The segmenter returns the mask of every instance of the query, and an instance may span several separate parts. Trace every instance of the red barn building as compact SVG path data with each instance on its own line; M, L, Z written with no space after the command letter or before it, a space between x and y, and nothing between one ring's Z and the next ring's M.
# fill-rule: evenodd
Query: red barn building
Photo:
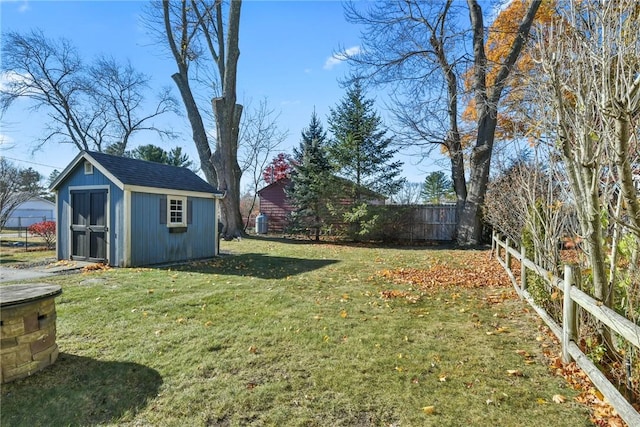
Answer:
M259 199L259 209L261 213L267 216L267 227L269 232L283 232L287 225L289 215L294 211L294 207L290 204L285 191L286 187L290 185L290 178L283 178L265 187L258 191Z
M258 191L258 195L260 199L259 206L260 213L267 215L267 232L283 232L289 224L289 219L292 212L295 211L295 207L290 203L286 194L286 189L291 183L290 178L283 178L265 187ZM371 205L385 205L385 199L383 195L372 191L365 188L361 188L361 192L365 195L367 203ZM345 179L336 177L336 185L345 187L345 193L355 184ZM348 205L352 202L344 198L341 203Z

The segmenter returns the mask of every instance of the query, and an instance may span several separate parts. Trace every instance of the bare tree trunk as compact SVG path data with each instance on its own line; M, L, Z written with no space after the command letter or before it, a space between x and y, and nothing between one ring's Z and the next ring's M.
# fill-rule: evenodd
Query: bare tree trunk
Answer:
M224 227L223 233L226 238L232 238L243 234L243 222L238 203L240 192L241 169L237 160L237 145L242 106L237 104L227 105L228 100L224 98L217 98L212 101L217 127L217 147L211 158L211 162L215 167L218 178L218 188L227 193L221 204Z
M629 215L629 222L633 233L640 238L640 203L637 192L633 180L633 174L629 154L630 150L629 141L631 138L631 118L629 114L621 112L615 121L615 139L614 143L615 161L619 177L622 196L627 204L627 211ZM640 75L636 80L636 92L640 91ZM640 106L635 108L640 109Z
M465 178L464 159L461 138L458 123L458 81L455 68L449 61L446 55L445 36L446 32L445 25L447 18L453 2L450 0L446 2L437 24L432 27L432 32L430 38L430 43L433 48L440 68L446 81L447 91L447 114L449 121L449 130L444 144L448 151L451 165L451 176L456 197L456 221L460 220L467 197L467 186Z
M467 187L465 179L464 159L462 150L460 150L454 154L451 153L450 157L452 176L452 180L456 197L456 222L460 223L460 221L467 197Z
M467 246L480 244L483 230L482 207L487 188L496 128L498 104L508 77L523 48L541 1L537 0L532 1L518 29L518 34L515 38L508 55L500 69L492 87L487 88L487 61L484 45L484 29L482 9L476 0L468 0L470 18L473 31L474 67L473 87L478 115L477 141L471 156L470 167L471 171L467 196L458 227L458 243Z
M189 65L189 43L190 37L189 33L186 3L183 2L179 12L180 23L177 27L180 31L179 35L174 34L171 19L170 5L169 1L162 1L162 21L169 46L179 71L171 76L177 86L184 104L191 127L193 140L199 155L200 165L208 182L216 188L218 182L215 170L210 162L211 153L205 127L197 104L190 86L188 70Z
M196 147L199 157L201 170L202 170L207 181L214 187L218 187L218 180L215 168L211 162L211 152L208 139L202 118L190 88L188 77L182 73L176 73L171 76L178 88L185 106L192 131L192 137Z
M476 146L473 150L470 161L470 176L467 197L463 208L458 227L458 241L460 245L471 246L481 243L483 229L482 212L482 208L488 184L495 129L497 122L495 117L485 116L485 120L480 122L483 124L478 129L478 141L483 140L482 144Z
M184 0L173 3L167 0L163 0L162 4L164 31L179 71L172 77L179 89L192 127L193 137L199 155L201 167L210 183L227 193L221 204L222 217L224 224L223 234L227 237L235 237L243 234L243 223L240 211L240 180L242 171L238 163L238 139L242 106L236 104L236 89L237 65L240 53L239 48L239 31L241 0L231 0L228 4L228 24L225 32L223 26L223 2L219 0L213 2ZM216 65L222 95L212 100L212 107L215 118L217 135L215 150L212 155L207 135L199 109L190 86L189 65L195 62L202 61L207 52ZM207 50L201 49L205 45Z
M211 157L211 161L215 167L218 179L218 188L227 194L221 204L224 226L223 234L227 238L232 238L243 234L243 223L239 205L240 195L240 181L242 172L238 162L238 143L242 106L236 103L236 89L237 65L240 53L239 46L239 29L241 5L241 1L235 0L230 3L227 33L226 58L221 55L219 59L224 61L223 73L221 76L223 89L221 98L215 98L212 102L216 122L217 134L216 149Z

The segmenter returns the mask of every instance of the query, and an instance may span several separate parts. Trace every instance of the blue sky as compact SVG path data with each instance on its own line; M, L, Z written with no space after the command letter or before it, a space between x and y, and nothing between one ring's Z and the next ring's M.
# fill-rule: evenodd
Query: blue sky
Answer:
M359 44L359 28L345 21L341 2L335 1L268 1L248 0L243 3L241 15L238 96L241 101L251 99L255 105L265 97L270 107L280 112L278 125L281 130L288 130L289 135L279 151L289 152L299 143L301 130L307 126L314 108L325 125L329 108L335 106L345 93L337 81L349 73L348 65L335 58L334 53L342 48L356 48ZM153 87L171 86L178 95L170 76L175 72L175 65L161 46L157 45L141 22L140 16L145 5L143 1L56 1L0 0L0 24L3 31L27 31L40 28L48 37L69 39L88 60L102 53L120 60L129 59L136 69L152 76ZM54 168L63 169L78 152L70 145L50 145L33 153L33 142L40 136L45 119L44 114L28 111L26 102L18 102L13 105L0 124L0 154L23 167L31 166L46 177ZM186 117L171 117L174 130L181 132L180 139L163 143L153 134L147 133L134 140L140 143L152 143L169 148L180 144L193 159L197 159ZM412 182L423 182L425 173L439 169L429 159L415 166L417 157L401 156L405 164L405 175ZM380 99L384 93L368 93L370 97ZM380 102L376 108L384 116L383 106Z

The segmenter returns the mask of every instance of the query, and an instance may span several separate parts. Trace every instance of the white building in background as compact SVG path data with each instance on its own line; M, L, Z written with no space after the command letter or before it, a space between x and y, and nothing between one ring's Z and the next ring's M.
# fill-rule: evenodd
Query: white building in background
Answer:
M50 221L56 221L56 214L55 203L40 197L34 197L19 205L16 208L8 219L5 225L5 228L24 228L36 223L41 222L45 220Z

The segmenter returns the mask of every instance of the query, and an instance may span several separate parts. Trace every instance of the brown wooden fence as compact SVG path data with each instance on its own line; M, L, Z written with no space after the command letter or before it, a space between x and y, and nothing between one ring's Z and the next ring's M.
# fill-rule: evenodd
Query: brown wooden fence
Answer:
M455 240L456 226L456 209L455 205L417 205L409 206L398 205L396 209L408 209L408 212L401 224L398 236L400 239L404 239L412 241L450 241ZM395 208L392 204L388 208Z

